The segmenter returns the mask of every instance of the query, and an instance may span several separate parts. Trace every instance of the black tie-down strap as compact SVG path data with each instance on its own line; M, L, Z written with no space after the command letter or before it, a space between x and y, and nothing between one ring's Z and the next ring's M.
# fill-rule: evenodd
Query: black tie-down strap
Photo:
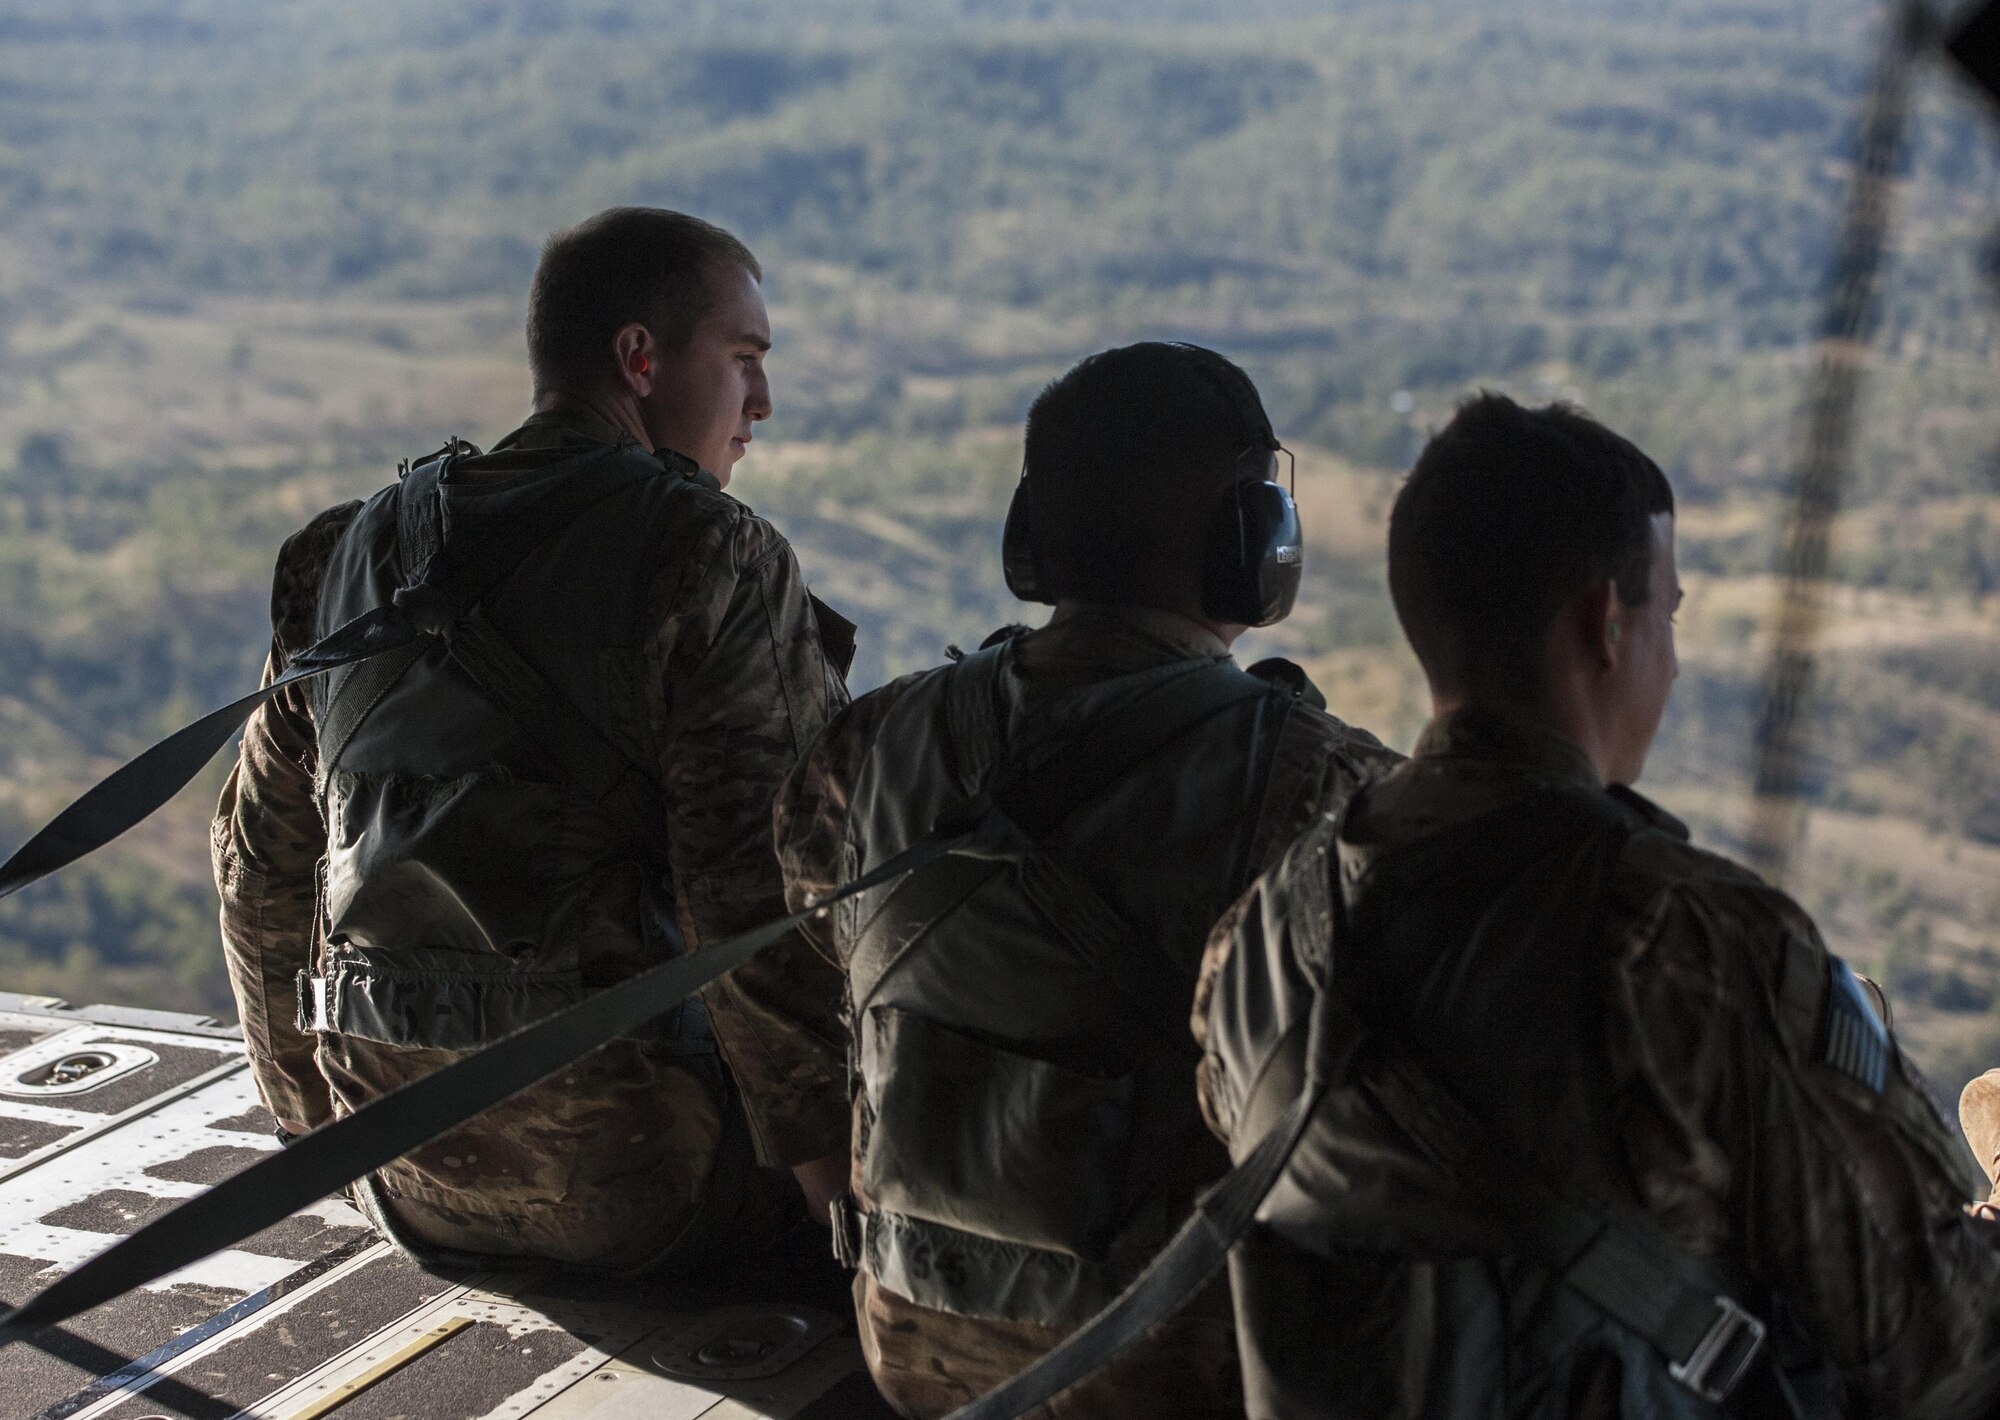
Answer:
M946 1420L1014 1420L1099 1370L1161 1323L1175 1317L1221 1273L1228 1256L1282 1176L1330 1082L1347 1069L1344 1061L1309 1077L1308 1082L1240 1164L1203 1195L1171 1241L1116 1299L1056 1348L994 1390L951 1413Z
M534 551L590 507L649 474L634 461L621 461L613 477L601 479L558 478L549 491L467 545L446 542L419 571L417 584L399 590L394 603L364 612L295 656L272 682L176 731L98 783L60 813L0 865L1 899L105 845L149 816L186 786L259 708L289 687L342 668L405 665L467 613ZM613 451L606 448L573 461L577 470Z
M395 606L374 608L349 622L292 659L284 672L263 688L226 705L171 734L97 784L62 811L0 866L0 898L6 897L99 848L142 821L185 787L258 709L288 688L343 666L358 664L414 643L420 635Z
M811 906L652 969L577 1003L495 1044L365 1105L350 1115L300 1137L285 1148L186 1202L94 1257L0 1319L0 1347L56 1324L247 1238L393 1160L614 1039L626 1036L779 940L819 910L926 865L966 845L970 835L927 838L896 858Z
M0 1345L26 1337L240 1241L443 1133L613 1039L629 1034L784 937L809 918L851 897L964 853L984 856L994 839L1017 831L1001 815L989 812L978 825L945 825L895 857L801 910L659 966L596 994L321 1128L144 1226L0 1319ZM1046 831L1114 781L1102 759L1086 768L1076 754L1109 751L1098 736L1088 736L1071 752L1059 754L994 796L1016 806L1022 818ZM1174 723L1184 730L1202 716L1268 688L1223 666L1186 682L1172 715L1164 715L1137 744L1150 745ZM1116 762L1125 762L1135 747L1129 739Z

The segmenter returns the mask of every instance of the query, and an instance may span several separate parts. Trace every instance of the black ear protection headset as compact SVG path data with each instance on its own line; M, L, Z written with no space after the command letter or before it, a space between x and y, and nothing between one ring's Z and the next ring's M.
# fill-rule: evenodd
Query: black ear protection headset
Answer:
M1302 576L1302 532L1293 497L1275 478L1278 442L1253 386L1241 371L1202 347L1175 342L1173 347L1184 353L1188 369L1216 389L1232 409L1245 442L1235 462L1234 478L1209 519L1202 572L1202 613L1216 622L1252 626L1271 625L1292 611ZM1033 532L1032 499L1025 469L1010 504L1003 532L1003 570L1009 591L1021 600L1053 605Z

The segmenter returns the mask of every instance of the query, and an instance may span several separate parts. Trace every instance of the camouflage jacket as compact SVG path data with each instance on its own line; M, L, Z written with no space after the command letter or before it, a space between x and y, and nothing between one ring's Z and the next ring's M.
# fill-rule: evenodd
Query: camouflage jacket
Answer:
M660 836L681 935L691 950L785 911L769 840L770 804L779 783L845 695L790 548L769 525L720 492L691 490L645 589L639 702L666 809ZM630 1254L673 1232L693 1211L720 1144L725 1095L712 1067L623 1039L420 1150L377 1176L423 1236L466 1251L521 1252L580 1260ZM328 849L312 696L295 687L252 718L213 823L212 848L226 954L258 1086L270 1110L293 1127L314 1127L456 1057L452 1053L300 1032L295 1023L295 975L321 958L318 868ZM703 999L762 1161L784 1166L837 1152L846 1137L846 1106L837 1007L840 979L804 941L789 941L707 990ZM360 504L325 512L284 545L272 593L273 640L267 678L311 641L330 558ZM620 436L588 416L538 416L489 455L460 464L454 479L523 477ZM596 895L588 932L595 979L612 979L646 964L631 903L612 890Z
M1345 939L1332 927L1335 898L1361 923L1452 897L1458 870L1423 851L1461 841L1457 863L1534 832L1552 796L1602 788L1580 750L1544 732L1466 712L1432 723L1409 762L1358 799L1344 831L1322 821L1238 905L1211 938L1196 1015L1204 1112L1240 1156L1272 1109L1256 1082L1280 1057L1283 1034L1307 1015L1335 956L1345 999L1496 1133L1518 1168L1581 1195L1644 1211L1675 1245L1742 1279L1743 1296L1831 1379L1838 1414L1990 1414L2000 1373L2000 1228L1965 1211L1981 1182L1964 1150L1800 907L1747 871L1689 844L1684 826L1627 790L1612 791L1631 827L1591 891L1564 889L1541 899L1569 951L1512 954L1497 940L1462 953L1452 932L1409 952L1375 950L1364 926ZM1612 1415L1652 1384L1643 1413L1707 1413L1581 1300L1507 1245L1508 1227L1481 1200L1506 1197L1510 1180L1439 1169L1363 1090L1332 1091L1232 1265L1251 1409L1306 1416ZM1369 874L1397 855L1429 866L1368 906Z
M1225 1163L1199 1123L1183 1021L1206 928L1293 835L1393 757L1373 740L1285 691L1273 690L1210 716L1073 812L1047 840L1046 858L988 878L910 945L884 905L892 889L845 904L812 928L816 942L847 965L856 1061L854 1195L846 1232L863 1273L858 1299L864 1348L878 1384L907 1415L938 1415L1018 1371L1114 1294L1158 1248ZM781 794L777 831L789 898L798 903L884 861L917 834L1163 684L1228 655L1221 640L1182 617L1132 609L1064 607L1048 626L952 667L919 673L861 698L831 724ZM1161 1332L1119 1367L1064 1396L1054 1415L1239 1414L1235 1361L1226 1321L1192 1316ZM1076 946L1077 919L1091 907L1115 915L1133 950ZM1048 896L1044 886L1068 873L1093 885L1093 901ZM875 970L877 935L895 951Z

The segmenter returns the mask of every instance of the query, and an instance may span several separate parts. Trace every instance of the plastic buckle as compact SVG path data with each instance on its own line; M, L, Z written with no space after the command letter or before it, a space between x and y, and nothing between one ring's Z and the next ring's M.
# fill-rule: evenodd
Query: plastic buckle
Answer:
M457 620L457 610L445 593L434 585L419 583L399 588L393 594L393 603L418 633L448 638Z
M1720 1313L1685 1361L1671 1361L1668 1368L1672 1378L1711 1403L1722 1403L1739 1383L1763 1347L1767 1329L1765 1324L1729 1297L1718 1295L1713 1300Z

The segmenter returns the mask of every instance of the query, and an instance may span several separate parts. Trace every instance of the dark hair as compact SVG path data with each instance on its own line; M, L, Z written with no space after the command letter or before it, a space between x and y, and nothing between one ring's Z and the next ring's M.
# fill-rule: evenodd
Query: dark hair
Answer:
M1453 693L1486 686L1528 696L1538 691L1546 637L1562 604L1591 584L1610 578L1628 606L1647 600L1651 573L1651 516L1674 512L1673 492L1660 468L1637 447L1571 405L1528 410L1503 395L1485 392L1462 404L1451 421L1427 443L1396 499L1390 520L1388 558L1390 592L1405 633L1434 686Z
M640 322L669 350L684 347L711 303L709 276L717 265L735 264L761 281L761 269L749 249L733 235L699 218L664 209L618 206L551 236L545 245L531 285L527 325L528 356L537 388L564 381L594 383L611 372L611 337L625 324Z
M1042 391L1028 414L1023 461L1033 540L1045 589L1058 599L1173 607L1198 593L1208 518L1237 473L1237 461L1247 448L1267 440L1268 423L1255 389L1241 369L1212 350L1152 341L1090 355Z

